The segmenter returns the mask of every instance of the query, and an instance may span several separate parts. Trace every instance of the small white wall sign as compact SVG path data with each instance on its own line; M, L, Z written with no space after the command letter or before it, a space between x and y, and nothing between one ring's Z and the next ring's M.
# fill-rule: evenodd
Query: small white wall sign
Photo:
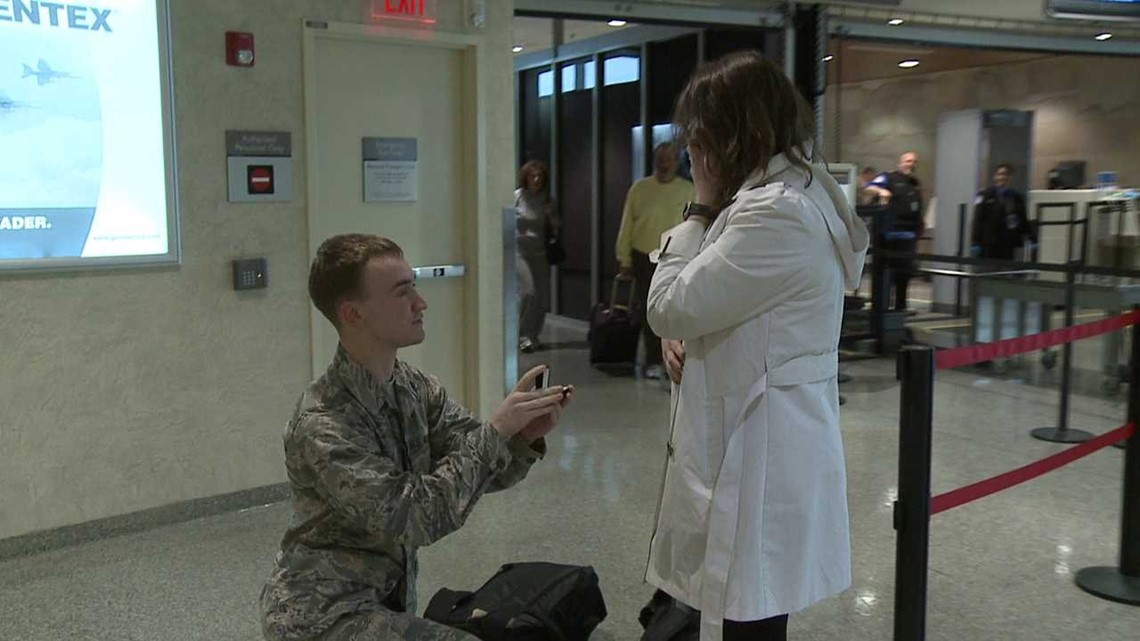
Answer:
M418 142L417 138L365 137L362 144L363 166L363 197L365 202L373 203L414 202L418 200Z

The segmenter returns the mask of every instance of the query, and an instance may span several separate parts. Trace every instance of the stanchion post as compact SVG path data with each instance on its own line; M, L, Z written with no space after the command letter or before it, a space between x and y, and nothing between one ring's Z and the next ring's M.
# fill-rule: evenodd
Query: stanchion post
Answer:
M1069 214L1066 237L1066 262L1071 264L1074 260L1073 252L1074 246L1074 241L1073 237L1075 230L1077 210L1077 206L1074 202L1069 205Z
M872 270L871 303L870 328L875 344L875 350L877 354L883 354L885 350L885 322L884 317L890 304L890 284L887 280L889 274L886 266L888 259L884 254L889 250L885 245L884 214L886 210L881 209L872 214L872 235L874 252Z
M1128 440L1125 448L1124 483L1119 567L1093 567L1080 570L1075 577L1077 585L1086 592L1111 601L1133 605L1140 605L1140 430L1136 430ZM1131 372L1132 376L1129 388L1128 421L1135 425L1140 422L1140 324L1132 326Z
M1124 575L1140 579L1140 428L1137 428L1126 443L1125 456L1124 487L1121 544L1120 569ZM1129 389L1129 422L1135 425L1140 425L1140 378L1140 324L1134 324L1132 328L1131 382ZM1140 600L1134 602L1140 604Z
M894 505L894 526L896 530L896 549L894 641L924 641L925 633L930 507L931 447L934 367L934 350L925 346L906 346L898 353L898 364L901 375L898 498Z
M1089 218L1087 212L1085 218L1081 220L1082 232L1081 243L1080 264L1082 267L1086 266L1088 261L1089 229Z
M959 204L959 229L958 238L957 257L962 258L964 250L965 229L967 222L967 206L964 202ZM963 278L956 278L955 305L955 317L962 317L962 300Z
M1124 229L1124 221L1127 216L1127 201L1122 200L1117 204L1113 204L1113 209L1116 214L1117 223L1116 228L1116 235L1114 239L1114 252L1113 267L1116 271L1122 269L1123 259L1123 245L1122 241Z
M1037 241L1031 253L1031 262L1035 263L1039 263L1039 257L1042 233L1041 229L1043 225L1042 214L1044 207L1039 203L1036 208L1036 218L1033 222L1037 236Z
M1092 433L1081 430L1069 429L1069 406L1071 390L1073 342L1066 342L1062 349L1062 363L1059 418L1057 427L1043 427L1032 430L1031 435L1037 439L1050 442L1071 444L1084 442L1093 439ZM1065 327L1072 327L1074 323L1076 300L1076 285L1077 271L1074 263L1070 261L1066 275Z

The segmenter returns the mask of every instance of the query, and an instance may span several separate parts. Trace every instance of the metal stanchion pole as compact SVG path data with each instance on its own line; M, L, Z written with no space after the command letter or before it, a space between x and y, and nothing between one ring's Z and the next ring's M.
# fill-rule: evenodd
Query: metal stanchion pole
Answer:
M967 206L964 202L959 205L959 226L957 256L962 259L964 248L965 230L967 218ZM955 304L955 317L962 317L962 297L963 281L960 277L956 279Z
M883 214L885 210L881 209L872 215L872 234L874 251L872 269L871 304L870 328L875 344L875 350L877 354L883 354L885 350L885 325L884 316L890 304L888 274L886 267L887 259L884 254L887 250L884 243Z
M1133 605L1140 605L1140 430L1128 439L1125 451L1123 505L1121 527L1121 541L1119 567L1091 567L1080 570L1074 580L1083 591L1108 600ZM1129 388L1128 421L1134 424L1140 423L1140 325L1132 325L1131 372L1132 376Z
M1090 432L1068 428L1072 370L1072 341L1064 344L1062 354L1062 376L1060 396L1060 405L1058 426L1037 428L1030 432L1033 437L1043 441L1072 444L1085 442L1094 438ZM1074 264L1070 262L1066 274L1066 292L1065 327L1072 327L1074 322L1076 299L1076 281L1077 273Z
M1031 253L1031 262L1038 263L1042 236L1041 229L1043 221L1042 219L1043 205L1038 204L1036 208L1036 217L1034 221L1035 228L1037 235L1037 242Z
M894 526L897 532L895 584L894 641L924 641L925 633L930 505L931 443L934 366L934 350L925 346L906 346L898 354L898 365L901 376L898 499L894 505Z
M1077 204L1069 204L1069 214L1066 237L1066 262L1071 264L1074 260L1073 252L1074 248L1074 241L1073 237L1076 223Z
M1082 228L1080 263L1082 267L1086 265L1088 260L1089 238L1089 219L1086 212L1086 217L1080 221Z

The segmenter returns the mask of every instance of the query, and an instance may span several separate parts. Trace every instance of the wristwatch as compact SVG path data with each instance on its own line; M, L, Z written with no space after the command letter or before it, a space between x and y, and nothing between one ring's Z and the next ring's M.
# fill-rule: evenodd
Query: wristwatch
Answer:
M687 221L692 216L704 217L707 221L712 221L720 211L718 208L689 201L685 206L682 213L683 220Z

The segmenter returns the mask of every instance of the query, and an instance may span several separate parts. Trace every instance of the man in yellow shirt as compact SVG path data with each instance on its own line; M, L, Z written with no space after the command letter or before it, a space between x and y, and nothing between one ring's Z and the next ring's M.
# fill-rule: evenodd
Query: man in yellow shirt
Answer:
M667 143L654 149L654 174L635 183L628 192L617 242L616 254L620 269L619 277L634 277L642 312L646 309L649 286L653 276L655 265L649 261L649 254L658 248L662 234L681 222L684 206L695 197L693 184L677 175L679 164L678 151L675 145ZM656 379L663 378L661 343L647 323L643 323L646 357L646 377Z

